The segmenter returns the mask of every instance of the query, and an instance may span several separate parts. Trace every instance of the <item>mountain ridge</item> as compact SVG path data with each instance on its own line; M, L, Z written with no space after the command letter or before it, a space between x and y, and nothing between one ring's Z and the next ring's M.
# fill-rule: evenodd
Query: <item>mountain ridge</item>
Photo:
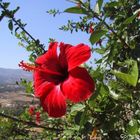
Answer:
M22 79L26 79L30 81L32 80L32 73L25 71L21 69L16 69L8 68L4 68L0 67L0 85L11 84L16 84L17 81L20 81L21 77Z

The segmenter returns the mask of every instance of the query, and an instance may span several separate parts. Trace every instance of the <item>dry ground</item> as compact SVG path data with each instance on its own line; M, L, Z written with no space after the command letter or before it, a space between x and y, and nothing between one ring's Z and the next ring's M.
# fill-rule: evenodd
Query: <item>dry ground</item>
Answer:
M8 92L0 93L0 107L2 108L6 108L4 107L9 108L21 108L26 106L32 104L33 100L36 104L38 101L39 100L30 96L27 96L23 91L19 91L17 92Z

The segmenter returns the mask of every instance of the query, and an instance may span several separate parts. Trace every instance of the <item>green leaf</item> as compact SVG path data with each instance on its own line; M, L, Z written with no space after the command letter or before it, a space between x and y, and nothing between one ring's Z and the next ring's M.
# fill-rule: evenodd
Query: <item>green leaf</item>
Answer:
M77 112L77 113L74 119L76 125L79 125L80 124L80 120L83 112Z
M9 8L7 7L11 4L9 2L5 2L4 4L3 2L4 8Z
M84 109L86 110L82 113L80 121L80 130L82 126L86 124L84 123L86 123L88 119L87 112L87 108Z
M102 4L103 4L103 0L98 0L99 9L101 10Z
M124 73L116 70L112 70L111 73L112 73L117 77L123 80L129 84L135 87L137 83L138 79L138 68L137 61L131 60L128 61L131 63L131 69L128 73Z
M97 80L102 81L104 76L104 72L103 74L101 67L99 65L96 70L91 71L91 74L89 75L91 75L93 79L99 79Z
M74 113L72 112L83 110L81 109L85 108L85 105L81 104L76 104L72 106L71 109L71 113Z
M107 53L107 58L108 56L107 60L108 62L112 62L119 50L115 45L111 45L113 46L110 46L110 51L108 55Z
M26 93L33 93L33 88L31 80L29 83L28 81L28 84L26 86Z
M103 48L96 48L95 51L100 54L104 54L105 53L105 49Z
M91 34L90 39L91 44L94 45L94 43L98 42L101 38L103 36L107 33L107 30L99 30L95 31Z
M103 59L100 59L96 61L95 64L99 64L102 63Z
M12 20L9 20L8 28L12 31L13 31L13 24Z
M84 112L77 112L77 113L74 119L76 124L81 126L80 127L79 129L81 129L82 126L87 122L88 118L87 112L87 108L85 108Z
M80 7L72 7L67 9L64 11L64 12L76 14L87 14L86 10Z
M128 134L132 135L136 135L138 132L139 126L137 120L134 119L130 121L127 126L126 131L127 129Z
M107 4L108 7L113 7L118 6L116 7L121 6L121 3L116 1L115 1L108 3Z
M103 0L98 0L95 6L94 11L94 12L99 14L100 13L103 2Z
M99 90L101 96L103 97L101 98L106 98L109 94L109 90L107 86L103 84L102 84L100 88L100 92Z
M123 23L124 24L129 24L136 18L137 14L133 15L125 20Z
M65 136L72 136L74 132L74 131L70 129L71 130L64 130L63 133ZM64 138L64 140L65 140L65 139Z

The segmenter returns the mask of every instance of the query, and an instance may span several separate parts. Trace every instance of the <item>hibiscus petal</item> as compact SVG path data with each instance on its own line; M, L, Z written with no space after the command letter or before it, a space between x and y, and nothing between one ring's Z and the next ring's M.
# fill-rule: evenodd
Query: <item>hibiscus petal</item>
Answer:
M54 118L59 117L60 117L64 115L65 115L66 111L66 105L65 98L60 88L60 85L56 85L58 86L54 86L54 87L47 96L41 97L41 104L45 112L46 111L47 111L49 116L52 117L56 117Z
M54 84L59 82L61 79L61 77L54 75L48 74L44 72L39 71L35 71L34 74L34 85L35 95L36 97L40 97L43 96L43 95L48 93L52 88Z
M40 85L46 81L47 77L48 76L44 73L39 71L35 71L33 75L34 85L36 87L40 86Z
M74 47L71 47L66 50L66 55L68 66L68 71L69 71L73 69L83 63L90 58L91 52L90 47L86 45L82 44L80 44Z
M61 72L61 66L59 62L59 59L57 55L57 51L58 43L56 42L52 42L54 43L50 43L48 51L44 54L40 56L36 59L36 63L42 67L44 69L48 69L48 71L50 71L50 74L52 70L52 74L56 74L54 72L62 73Z
M95 85L93 80L88 73L85 68L82 68L78 67L69 72L69 76L67 80L63 82L62 86L62 90L67 99L68 99L74 102L79 102L85 100L91 96L93 91L95 90Z
M39 86L36 88L35 89L35 96L37 97L41 97L45 95L43 94L47 95L51 90L54 86L54 84L49 82L45 82L43 83Z
M42 64L46 63L46 62L48 58L48 57L52 57L56 59L57 59L57 47L58 43L56 42L52 42L54 43L50 43L48 50L46 53L40 56L36 59L36 63L38 64Z
M34 74L34 85L35 95L36 97L40 97L43 96L44 93L46 89L46 85L48 88L47 84L51 83L50 82L46 82L46 78L44 77L47 75L42 75L42 73L37 71L35 71Z
M60 47L60 51L59 58L61 65L64 69L67 69L68 68L68 64L67 60L66 51L71 47L73 46L69 44L65 44L61 42L59 46Z

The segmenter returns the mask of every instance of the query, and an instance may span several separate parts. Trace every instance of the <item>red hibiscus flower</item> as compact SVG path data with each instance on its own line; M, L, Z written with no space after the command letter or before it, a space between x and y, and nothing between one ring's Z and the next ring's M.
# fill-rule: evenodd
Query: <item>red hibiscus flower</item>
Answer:
M94 31L93 24L90 24L89 31L89 32L91 35Z
M40 112L36 112L36 124L40 124L41 119L40 114Z
M41 104L45 112L46 111L47 111L49 116L54 117L59 117L63 116L66 112L66 101L67 99L75 103L78 102L88 99L92 94L95 88L94 82L90 76L85 68L79 67L79 65L80 65L86 61L90 56L91 51L89 47L87 45L81 44L74 46L67 44L54 42L49 45L49 48L47 52L36 59L36 66L30 65L26 63L20 62L20 66L26 70L33 70L34 72L34 81L35 95L40 98Z
M34 106L30 106L28 110L29 114L30 116L31 114L31 116L35 114L35 107Z

